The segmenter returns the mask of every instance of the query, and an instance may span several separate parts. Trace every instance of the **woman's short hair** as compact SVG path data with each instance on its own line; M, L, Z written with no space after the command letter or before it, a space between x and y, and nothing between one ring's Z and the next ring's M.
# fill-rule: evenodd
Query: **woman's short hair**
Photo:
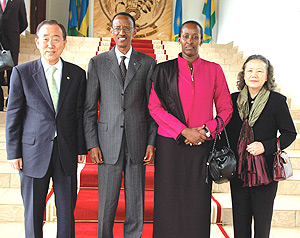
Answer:
M276 85L274 75L274 69L272 65L268 59L261 55L259 55L255 54L248 57L244 63L242 69L243 70L238 73L237 82L237 87L240 92L244 87L246 83L245 82L244 78L244 74L246 66L247 63L252 60L260 60L264 62L266 64L267 68L267 80L264 85L264 86L266 89L271 91L275 89L276 87Z
M201 41L203 38L203 29L200 23L199 23L196 21L190 20L185 22L180 26L179 33L179 37L181 37L181 34L183 26L187 24L193 24L197 25L200 29Z

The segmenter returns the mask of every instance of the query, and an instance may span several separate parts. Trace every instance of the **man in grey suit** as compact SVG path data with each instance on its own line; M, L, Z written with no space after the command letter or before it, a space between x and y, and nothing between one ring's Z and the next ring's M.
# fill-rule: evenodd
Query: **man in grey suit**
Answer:
M25 211L25 232L27 238L43 238L42 227L47 193L49 186L50 177L52 178L57 214L57 238L68 238L75 237L74 211L77 197L77 162L84 162L86 151L83 126L83 111L86 89L86 75L84 70L73 64L63 61L60 57L67 43L65 28L54 20L45 20L38 25L36 33L36 45L42 55L40 59L19 65L13 68L11 79L11 90L6 117L6 135L7 157L12 168L19 170L21 181L21 190Z
M109 51L94 57L89 61L87 91L87 96L85 104L84 125L87 147L90 151L91 159L98 164L98 178L99 194L98 237L103 238L113 237L113 227L121 185L122 173L124 172L126 219L124 225L124 238L136 238L142 236L144 209L145 165L151 163L154 157L154 148L157 126L149 114L147 105L151 87L151 76L155 67L156 63L152 57L136 51L131 45L132 38L136 33L134 17L127 13L122 12L115 15L112 20L111 34L117 45ZM98 113L98 102L100 107L99 120L97 123Z

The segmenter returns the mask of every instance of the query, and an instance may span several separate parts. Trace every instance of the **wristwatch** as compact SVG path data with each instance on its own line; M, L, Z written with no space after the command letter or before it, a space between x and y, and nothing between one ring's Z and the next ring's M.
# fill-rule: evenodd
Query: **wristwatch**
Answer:
M207 138L209 138L211 135L210 131L206 128L206 126L203 128L205 132Z

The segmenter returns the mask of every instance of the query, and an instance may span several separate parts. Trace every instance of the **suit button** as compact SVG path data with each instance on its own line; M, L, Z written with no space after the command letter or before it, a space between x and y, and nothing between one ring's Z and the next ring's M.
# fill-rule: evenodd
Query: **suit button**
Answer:
M124 93L121 93L121 96L124 96Z
M119 126L122 128L124 128L124 125Z

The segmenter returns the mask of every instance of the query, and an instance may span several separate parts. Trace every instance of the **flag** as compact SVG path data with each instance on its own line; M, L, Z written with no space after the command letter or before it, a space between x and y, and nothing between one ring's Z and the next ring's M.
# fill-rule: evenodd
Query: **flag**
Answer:
M78 34L78 25L77 10L77 6L79 6L80 5L79 0L70 0L69 9L69 13L68 30L68 35L75 36L79 35Z
M88 36L89 18L89 0L82 0L81 5L80 15L79 24L79 33L83 34L82 35L87 37Z
M179 31L180 27L182 24L182 1L180 0L176 0L175 13L173 26L172 39L174 41L178 41Z
M204 33L203 37L204 43L208 43L211 41L212 37L212 30L215 24L215 1L213 0L205 0L203 9L202 14L206 15L205 16Z

